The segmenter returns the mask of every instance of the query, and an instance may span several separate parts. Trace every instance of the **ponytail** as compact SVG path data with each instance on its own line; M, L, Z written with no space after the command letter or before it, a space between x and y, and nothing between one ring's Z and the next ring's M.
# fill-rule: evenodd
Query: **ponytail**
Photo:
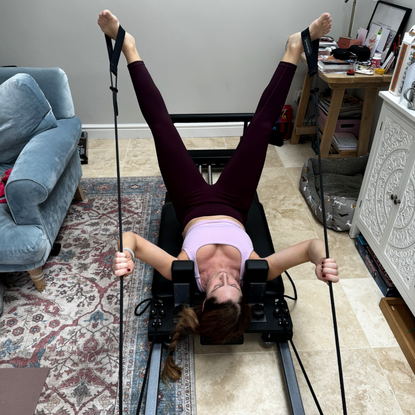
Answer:
M180 367L175 364L173 357L173 353L177 346L177 344L180 338L187 334L191 334L194 335L198 333L199 323L196 312L195 312L194 308L186 307L185 305L179 315L179 320L172 334L172 339L169 348L169 354L166 361L162 374L162 379L164 383L167 383L167 377L174 381L180 379L182 371Z
M180 379L181 375L181 368L174 364L173 353L177 346L178 340L187 334L198 335L209 338L213 343L220 344L228 343L233 340L239 337L246 331L251 319L251 310L249 304L242 297L236 302L229 301L220 303L216 299L212 297L206 300L203 307L200 305L193 307L184 307L179 315L179 320L172 334L172 339L169 349L169 355L167 359L163 370L162 377L163 382L167 383L167 377L174 381Z

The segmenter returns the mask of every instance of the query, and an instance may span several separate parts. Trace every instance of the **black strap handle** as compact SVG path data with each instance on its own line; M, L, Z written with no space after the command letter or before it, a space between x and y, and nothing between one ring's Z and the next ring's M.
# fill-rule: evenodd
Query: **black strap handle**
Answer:
M110 70L116 77L118 70L118 64L125 36L125 31L120 24L118 31L116 39L114 48L113 48L111 39L107 34L105 36L108 52L110 63Z

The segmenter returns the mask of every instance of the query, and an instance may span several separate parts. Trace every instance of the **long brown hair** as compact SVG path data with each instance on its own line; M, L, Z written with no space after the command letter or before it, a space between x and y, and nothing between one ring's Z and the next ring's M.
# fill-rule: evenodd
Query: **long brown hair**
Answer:
M206 300L203 307L201 304L193 307L183 307L179 316L179 320L172 334L172 339L169 349L169 355L166 361L162 375L162 380L166 383L167 377L175 381L181 377L181 368L176 365L173 358L173 353L180 338L186 334L199 335L205 337L215 343L227 343L241 336L247 328L251 319L251 310L249 304L241 297L238 302L227 301L221 303L213 297Z

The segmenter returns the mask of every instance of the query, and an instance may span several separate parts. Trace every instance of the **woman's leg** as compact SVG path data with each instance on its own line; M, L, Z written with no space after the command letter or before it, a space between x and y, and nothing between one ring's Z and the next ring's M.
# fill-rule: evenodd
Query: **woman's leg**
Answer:
M177 130L172 122L162 97L145 66L142 61L137 61L128 65L129 70L141 111L149 126L152 132L155 142L159 166L164 180L176 210L187 205L192 203L191 198L192 194L203 187L208 186L201 175L186 149Z
M296 33L289 38L284 56L267 87L262 95L254 116L231 160L226 167L215 186L219 198L232 199L235 206L246 220L246 216L253 199L262 171L265 159L270 133L282 110L296 69L296 65L303 51L301 33ZM324 13L309 26L311 40L317 39L330 31L331 25L331 19L329 13Z
M178 219L181 223L183 218L195 202L195 195L203 195L205 187L209 186L204 180L187 151L169 115L163 99L139 55L135 46L135 40L130 34L126 33L122 51L126 58L130 74L141 111L151 130L155 141L159 167L174 206ZM115 39L118 31L119 23L116 17L106 10L100 14L98 23L103 31L112 38Z
M129 64L130 72L141 109L154 135L160 168L175 207L177 216L183 227L194 217L221 214L232 216L244 223L255 192L262 170L271 129L277 119L284 104L298 60L303 50L300 32L291 36L288 42L286 52L270 83L262 95L254 117L234 155L222 174L218 182L213 186L207 185L189 156L169 116L161 96L140 59L132 36L127 33L122 50ZM312 41L329 32L331 25L331 20L329 14L324 14L310 25L310 34ZM103 31L114 39L118 31L119 22L109 11L104 11L100 16L98 23Z

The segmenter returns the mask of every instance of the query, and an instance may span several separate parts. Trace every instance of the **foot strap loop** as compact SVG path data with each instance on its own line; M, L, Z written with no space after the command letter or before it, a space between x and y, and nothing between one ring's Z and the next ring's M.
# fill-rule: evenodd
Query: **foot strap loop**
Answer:
M120 25L119 27L114 47L112 46L112 42L111 38L106 34L105 36L110 64L110 70L116 77L117 75L118 64L123 44L125 35L125 31Z
M318 57L319 43L319 39L312 41L310 37L309 28L308 28L301 32L302 41L307 63L309 70L308 74L311 77L317 74L318 70Z
M118 70L118 64L120 57L125 36L125 31L120 24L118 31L114 47L113 47L111 38L107 35L105 35L110 65L110 74L111 84L110 88L113 93L113 104L115 116L116 118L118 115L118 107L116 95L118 92L117 86L118 80L117 76ZM115 86L114 84L112 75L116 76L115 77Z

